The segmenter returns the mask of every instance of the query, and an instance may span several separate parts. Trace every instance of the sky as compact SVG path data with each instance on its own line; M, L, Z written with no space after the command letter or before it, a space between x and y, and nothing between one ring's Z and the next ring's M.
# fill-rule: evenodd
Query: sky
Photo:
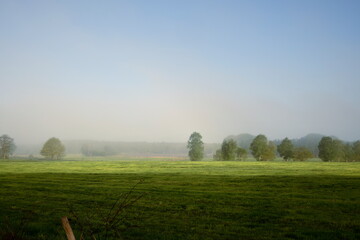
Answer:
M117 141L186 142L193 131L201 132L204 142L221 142L226 136L243 133L264 134L271 139L298 138L312 132L335 136L348 141L360 139L360 0L307 0L295 1L281 0L269 1L265 0L237 1L230 0L116 1L69 0L62 1L46 0L24 1L0 0L0 134L7 134L14 138L16 143L41 143L53 136L64 140L81 139Z

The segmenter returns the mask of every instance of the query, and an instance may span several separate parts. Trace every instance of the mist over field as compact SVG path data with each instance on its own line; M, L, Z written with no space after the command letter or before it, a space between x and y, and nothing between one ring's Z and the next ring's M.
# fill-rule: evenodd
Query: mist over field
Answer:
M80 1L42 1L30 2L0 1L0 8L0 114L0 134L7 134L14 138L17 144L42 144L49 138L54 136L65 140L85 139L102 141L161 142L186 142L192 131L200 131L206 143L220 143L226 136L247 132L255 135L261 133L267 135L270 139L299 138L312 132L336 136L344 140L353 141L359 138L360 104L360 38L359 15L360 5L358 1L304 1L296 2L278 1L274 2L256 1L171 1L110 1L103 3Z
M122 0L47 0L25 1L0 0L0 240L80 239L130 240L259 239L268 240L281 239L352 240L360 238L360 0L355 0Z

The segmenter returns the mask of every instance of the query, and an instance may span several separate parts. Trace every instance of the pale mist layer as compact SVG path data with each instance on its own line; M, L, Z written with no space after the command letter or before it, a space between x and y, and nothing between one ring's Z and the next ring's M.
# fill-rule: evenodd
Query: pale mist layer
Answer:
M249 99L241 98L237 101L230 99L203 98L197 99L193 97L175 99L170 96L163 96L156 98L143 99L133 103L118 101L97 101L93 100L50 97L48 99L35 97L30 99L22 98L12 100L11 104L1 104L2 116L0 120L0 133L10 135L19 144L36 144L45 142L49 137L57 137L64 140L88 140L142 142L185 142L193 131L201 132L205 143L220 143L226 136L247 132L255 135L261 133L267 135L269 139L298 138L312 132L335 136L348 141L353 141L359 138L356 126L360 119L359 111L349 106L345 107L340 104L332 105L332 111L324 109L323 103L315 103L308 107L300 109L274 100L267 102L265 98L252 103Z

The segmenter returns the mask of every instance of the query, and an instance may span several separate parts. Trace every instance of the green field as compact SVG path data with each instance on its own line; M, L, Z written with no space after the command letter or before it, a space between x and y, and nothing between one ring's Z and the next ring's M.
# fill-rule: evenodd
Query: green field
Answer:
M114 202L121 193L128 192L133 185L143 180L136 188L134 194L145 194L128 212L128 220L132 227L123 232L124 239L327 239L360 239L360 163L288 162L222 162L156 161L137 160L127 161L47 161L9 160L0 162L0 221L3 231L8 224L17 228L20 224L20 218L30 210L35 213L26 229L28 238L39 239L66 239L61 227L60 216L69 215L69 206L80 212L94 211L94 203L108 205Z

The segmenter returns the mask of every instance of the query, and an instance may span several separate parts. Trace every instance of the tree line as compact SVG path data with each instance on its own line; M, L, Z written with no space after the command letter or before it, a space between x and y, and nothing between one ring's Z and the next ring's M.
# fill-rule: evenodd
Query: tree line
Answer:
M248 151L249 149L251 155L258 161L268 161L273 160L278 156L284 159L284 161L303 161L316 157L311 150L305 147L295 147L292 142L292 141L287 138L283 139L277 146L274 141L269 141L265 135L260 134L253 139L248 149L243 148L238 146L238 145L234 139L225 139L222 144L220 149L217 150L213 156L213 160L226 161L245 160L249 155ZM327 162L332 161L342 161L347 162L356 161L360 161L360 140L353 143L345 143L337 139L326 136L321 138L320 142L318 144L318 157L322 160ZM188 142L189 156L190 160L195 161L201 160L203 157L203 145L201 133L194 132L190 137Z
M61 141L57 138L53 137L46 141L43 146L40 152L40 154L46 158L51 159L61 159L65 154L65 148ZM13 138L5 134L0 137L0 158L5 159L9 159L13 154L15 152L16 146Z
M295 147L291 140L285 138L278 145L273 141L269 141L265 135L259 133L252 141L248 149L239 147L234 139L226 139L221 143L221 148L217 150L213 156L214 160L225 161L245 160L250 154L258 161L268 161L273 160L278 156L284 159L284 161L303 161L315 157L312 151L305 147ZM323 136L318 144L318 157L322 160L327 162L338 161L348 162L355 161L360 161L360 140L350 143L346 143L338 139L327 136ZM65 147L58 138L53 137L45 142L40 152L41 155L49 159L61 159L65 154ZM193 161L197 161L204 158L204 144L200 133L195 132L190 135L187 145L189 158ZM0 137L0 158L5 159L9 159L16 149L14 139L5 134ZM83 146L82 153L88 156L95 155L87 146ZM111 149L104 149L104 152L111 152ZM100 151L99 155L107 155Z

